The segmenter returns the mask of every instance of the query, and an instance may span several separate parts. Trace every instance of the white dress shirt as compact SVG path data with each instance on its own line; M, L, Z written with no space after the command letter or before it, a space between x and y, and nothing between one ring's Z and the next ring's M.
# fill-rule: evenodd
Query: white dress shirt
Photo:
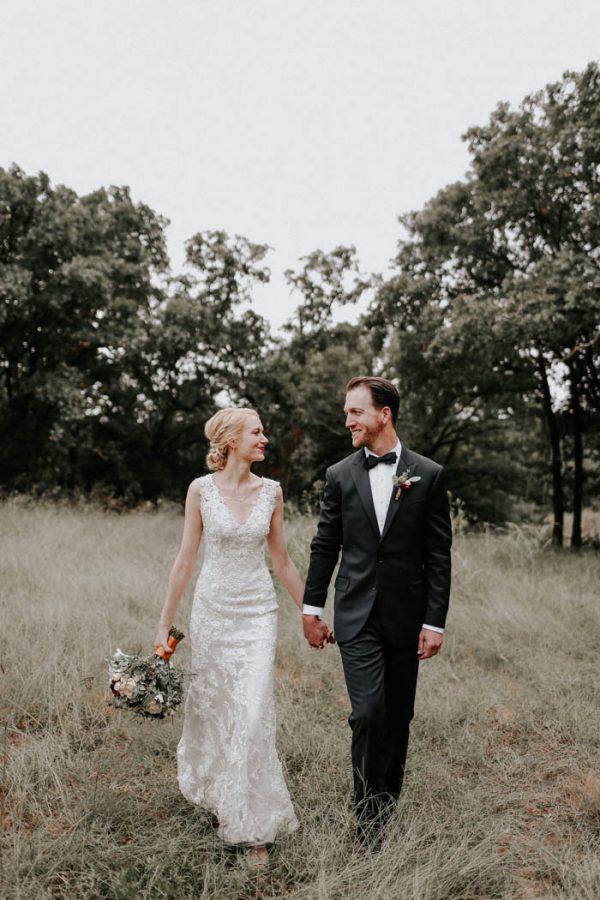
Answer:
M401 453L401 443L399 440L391 452L395 452L397 457L396 462L380 463L368 470L369 479L376 516L380 534L383 532L393 486L393 477L396 473L397 463ZM303 605L303 615L315 615L321 617L323 609L318 607ZM440 633L444 632L444 628L423 624L424 628ZM376 454L364 447L367 456Z

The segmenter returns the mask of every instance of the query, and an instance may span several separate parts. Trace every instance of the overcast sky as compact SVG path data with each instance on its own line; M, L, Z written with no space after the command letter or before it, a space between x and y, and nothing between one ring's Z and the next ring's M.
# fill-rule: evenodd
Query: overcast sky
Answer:
M182 268L184 241L200 229L222 229L271 246L272 283L258 294L254 306L278 328L299 301L289 294L282 272L316 247L328 251L339 244L355 244L364 270L385 271L399 235L398 214L418 208L442 186L463 176L469 160L460 136L471 125L484 123L499 100L516 104L527 94L600 56L600 2L594 0L206 0L2 0L0 7L0 167L16 162L31 175L41 170L82 194L111 183L130 185L133 195L170 219L169 248L174 270Z

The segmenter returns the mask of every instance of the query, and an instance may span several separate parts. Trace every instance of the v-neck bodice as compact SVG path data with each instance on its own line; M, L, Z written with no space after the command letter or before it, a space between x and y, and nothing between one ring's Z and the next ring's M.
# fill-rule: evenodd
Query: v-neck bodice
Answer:
M276 499L277 482L265 477L248 517L242 523L238 522L226 503L211 475L197 479L200 490L204 553L200 578L215 583L215 597L220 591L235 595L238 578L242 578L251 585L258 579L263 589L268 578L270 594L274 592L265 559L265 547Z
M244 527L251 519L255 510L257 507L261 496L265 488L265 479L261 478L262 483L257 493L256 499L252 505L251 509L245 520L243 522L239 522L230 508L224 496L218 487L214 480L214 476L210 475L210 480L213 488L226 509L235 523L240 527Z

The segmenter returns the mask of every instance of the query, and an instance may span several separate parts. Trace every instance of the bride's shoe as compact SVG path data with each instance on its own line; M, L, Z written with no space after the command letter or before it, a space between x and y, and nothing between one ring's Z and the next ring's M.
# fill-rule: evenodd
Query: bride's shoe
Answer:
M263 844L261 845L249 846L245 848L245 857L248 865L251 868L258 871L263 871L267 865L269 856L267 846Z

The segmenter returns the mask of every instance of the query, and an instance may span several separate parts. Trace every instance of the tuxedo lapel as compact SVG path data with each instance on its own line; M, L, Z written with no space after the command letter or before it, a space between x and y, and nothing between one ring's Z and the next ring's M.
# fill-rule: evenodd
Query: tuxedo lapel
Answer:
M381 540L384 539L401 506L403 501L402 496L399 500L395 500L396 488L393 488L391 494L383 530L381 534ZM412 463L410 458L412 456L409 450L402 444L400 459L398 461L396 472L397 477L403 472L408 470L411 475L415 474L418 467L418 463Z
M366 515L378 539L380 538L380 533L374 506L369 476L365 463L365 455L362 449L355 456L352 462L351 469L351 473Z

